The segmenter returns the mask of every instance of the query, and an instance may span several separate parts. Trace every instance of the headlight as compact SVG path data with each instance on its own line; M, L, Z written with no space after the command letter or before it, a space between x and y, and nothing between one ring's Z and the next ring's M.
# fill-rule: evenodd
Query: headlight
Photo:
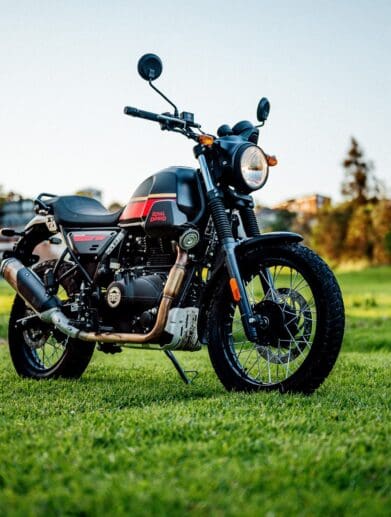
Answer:
M246 193L260 189L266 182L268 177L268 165L267 160L262 150L255 145L247 145L241 146L235 153L233 162L233 169L235 186Z

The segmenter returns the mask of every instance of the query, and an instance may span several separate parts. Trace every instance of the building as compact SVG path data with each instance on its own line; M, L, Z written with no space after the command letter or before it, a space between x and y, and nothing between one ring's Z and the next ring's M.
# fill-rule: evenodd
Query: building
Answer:
M18 230L22 230L27 222L34 216L34 212L33 208L34 204L31 199L21 199L13 201L5 201L0 207L0 227L5 227L12 228Z
M95 199L100 202L102 201L102 191L93 187L87 187L77 191L75 194L77 195L89 197Z
M0 228L11 228L17 231L21 231L30 219L34 216L34 212L33 208L34 204L31 199L17 199L19 200L5 201L0 207ZM0 254L4 251L12 249L15 239L6 238L0 235Z
M279 211L268 207L260 207L255 210L255 213L259 229L263 231L267 230L273 227L276 223L278 219Z
M300 215L304 215L313 216L317 215L322 208L331 204L331 198L329 197L318 194L313 194L311 195L305 196L298 198L290 199L278 204L273 207L276 210L286 210L290 212L294 212Z

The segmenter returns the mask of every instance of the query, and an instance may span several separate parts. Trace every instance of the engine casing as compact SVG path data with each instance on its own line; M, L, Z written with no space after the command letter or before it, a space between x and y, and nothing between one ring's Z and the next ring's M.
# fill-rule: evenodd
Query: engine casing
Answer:
M159 303L166 277L161 274L146 275L134 278L128 273L124 273L123 277L114 281L107 287L106 296L106 300L107 304L110 309L120 311L128 310L129 314L135 311L138 313L157 306Z

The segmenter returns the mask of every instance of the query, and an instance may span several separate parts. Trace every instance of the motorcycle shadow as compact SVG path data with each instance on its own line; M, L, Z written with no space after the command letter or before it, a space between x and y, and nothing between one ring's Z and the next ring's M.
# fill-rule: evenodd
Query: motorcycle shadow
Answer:
M116 365L106 369L103 365L94 364L88 369L79 383L92 392L99 400L117 407L125 407L144 406L153 403L163 404L167 403L228 396L227 392L219 382L210 365L197 365L198 374L190 384L185 384L171 365L152 362L153 363L145 366L136 363L128 367ZM194 365L185 365L189 368L188 375L191 380L195 369Z

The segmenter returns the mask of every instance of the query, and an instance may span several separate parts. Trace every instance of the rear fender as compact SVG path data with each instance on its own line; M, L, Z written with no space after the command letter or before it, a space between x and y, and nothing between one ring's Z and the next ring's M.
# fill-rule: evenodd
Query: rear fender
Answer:
M38 215L28 222L24 230L24 235L19 239L15 245L12 255L19 259L25 266L30 266L35 263L44 260L55 259L59 258L65 246L51 244L48 239L54 235L53 231L50 231L47 224L47 216ZM57 237L61 237L59 233Z
M200 304L200 308L198 320L198 335L201 343L207 344L207 337L206 333L207 325L207 315L210 309L213 295L217 287L223 282L228 282L228 277L224 261L220 261L213 273L203 293ZM244 239L237 244L235 251L238 261L252 248L267 245L275 245L299 242L303 240L302 236L296 233L290 232L270 232L251 238Z

